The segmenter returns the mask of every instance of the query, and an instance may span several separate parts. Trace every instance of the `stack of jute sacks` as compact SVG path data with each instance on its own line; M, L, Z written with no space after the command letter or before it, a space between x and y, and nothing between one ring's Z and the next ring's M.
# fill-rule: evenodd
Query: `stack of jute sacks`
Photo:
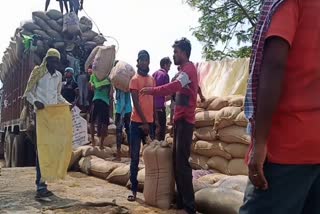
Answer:
M193 168L196 169L213 169L228 175L247 175L248 170L244 160L250 142L250 138L246 132L247 121L243 111L244 97L242 96L233 95L225 98L219 97L214 97L209 99L204 103L199 103L196 112L196 119L194 135L194 141L192 147L192 152L190 161Z

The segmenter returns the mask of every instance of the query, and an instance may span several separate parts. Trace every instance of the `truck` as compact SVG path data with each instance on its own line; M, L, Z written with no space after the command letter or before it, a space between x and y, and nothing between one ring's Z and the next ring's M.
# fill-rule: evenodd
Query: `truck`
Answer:
M14 167L33 166L35 163L35 141L36 137L35 132L35 128L32 124L32 118L22 119L21 113L25 106L28 111L32 111L33 107L27 102L23 96L29 77L34 67L41 64L43 58L49 48L55 48L59 50L62 55L60 72L63 73L65 67L72 66L67 59L67 51L72 52L75 50L79 53L78 58L80 61L80 68L84 69L85 60L96 46L101 45L106 41L103 35L97 33L92 30L92 23L88 18L84 17L78 20L79 30L74 36L64 35L63 28L63 16L59 11L51 10L47 12L39 11L32 13L32 21L23 22L20 27L16 29L8 47L4 53L0 67L0 79L3 85L1 92L1 101L0 105L1 109L0 126L0 156L4 157L6 167Z

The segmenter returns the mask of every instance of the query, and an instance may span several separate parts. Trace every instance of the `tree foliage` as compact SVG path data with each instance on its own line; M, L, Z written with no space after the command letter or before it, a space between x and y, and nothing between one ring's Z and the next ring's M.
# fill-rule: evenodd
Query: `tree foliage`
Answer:
M249 57L251 50L250 42L259 13L259 9L263 0L186 0L187 5L188 4L202 13L199 19L199 26L194 28L193 29L194 36L201 42L204 44L203 53L207 60L213 60L227 57L232 58ZM218 46L223 48L215 48Z

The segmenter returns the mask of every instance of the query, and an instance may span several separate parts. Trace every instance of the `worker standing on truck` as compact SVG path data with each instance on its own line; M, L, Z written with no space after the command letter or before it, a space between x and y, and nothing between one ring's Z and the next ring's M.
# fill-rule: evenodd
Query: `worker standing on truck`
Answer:
M175 98L174 127L174 140L173 155L175 178L178 192L177 203L177 208L180 209L189 214L196 214L194 193L192 181L192 170L189 161L195 118L195 110L196 106L198 89L199 89L198 84L197 71L193 63L189 61L189 59L191 52L191 45L189 39L183 38L175 42L173 46L174 50L174 64L180 66L179 73L174 81L168 84L157 87L151 87L143 88L140 92L141 95L168 96L176 93Z
M60 53L55 49L49 49L41 65L34 68L32 72L28 81L26 89L24 95L27 99L30 104L34 105L36 112L44 109L46 105L50 105L64 103L70 104L63 98L61 94L62 82L62 74L56 70L59 64L60 58ZM50 201L49 197L53 195L53 193L47 189L47 185L41 178L41 174L39 162L37 154L36 161L36 180L37 190L36 199Z
M59 2L60 10L63 15L64 11L64 7L63 7L64 5L67 13L69 12L68 5L68 1L70 0L55 0ZM45 7L45 11L47 11L50 4L50 0L46 0Z

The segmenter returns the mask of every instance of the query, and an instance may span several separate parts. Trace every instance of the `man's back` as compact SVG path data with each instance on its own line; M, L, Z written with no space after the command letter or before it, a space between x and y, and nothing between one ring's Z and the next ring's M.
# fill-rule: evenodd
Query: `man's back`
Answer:
M273 118L272 126L268 140L268 160L272 162L286 164L305 164L320 163L319 153L320 151L320 136L318 133L318 126L320 119L320 26L320 18L319 14L320 8L320 1L310 0L286 0L273 17L270 28L268 33L268 37L278 36L290 43L290 47L282 90L282 94L278 108Z

